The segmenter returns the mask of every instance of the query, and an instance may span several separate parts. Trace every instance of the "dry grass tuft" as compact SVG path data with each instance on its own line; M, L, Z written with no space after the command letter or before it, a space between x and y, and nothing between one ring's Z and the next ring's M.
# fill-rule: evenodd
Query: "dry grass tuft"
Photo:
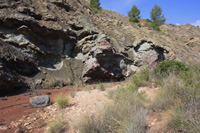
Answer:
M60 107L58 108L64 108L68 106L69 104L69 97L65 95L61 94L57 96L54 98L55 103Z
M65 131L65 130L64 126L66 122L64 121L63 116L64 115L58 115L56 116L52 119L47 122L48 129L47 132L50 133L60 133Z

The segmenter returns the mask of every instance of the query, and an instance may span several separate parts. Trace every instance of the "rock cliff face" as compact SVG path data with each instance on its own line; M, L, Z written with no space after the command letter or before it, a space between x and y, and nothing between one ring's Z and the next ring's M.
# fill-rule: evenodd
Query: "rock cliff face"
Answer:
M76 82L83 83L81 82L89 83L103 81L119 81L124 79L133 73L139 70L141 66L147 64L153 68L161 61L175 59L184 60L186 56L181 53L186 51L192 53L190 58L199 59L198 53L191 52L189 45L179 46L181 42L172 39L164 33L163 34L141 28L136 25L128 22L128 18L111 11L103 10L98 14L92 14L88 6L88 2L83 0L1 0L0 3L0 93L10 91L15 89L26 88L35 89L42 88L46 89L58 86L62 87ZM175 49L181 47L178 53ZM195 35L189 35L191 39ZM197 36L196 40L200 39Z

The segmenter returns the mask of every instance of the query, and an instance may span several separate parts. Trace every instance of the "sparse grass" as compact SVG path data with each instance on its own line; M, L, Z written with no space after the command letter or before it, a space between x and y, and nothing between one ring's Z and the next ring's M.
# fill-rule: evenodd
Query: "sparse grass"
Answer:
M61 86L62 88L63 81L61 79L57 78L54 78L50 79L50 80L43 83L43 85L44 87L49 89L50 88L54 88L58 86Z
M84 87L84 91L89 91L89 92L93 89L92 86L93 85L87 85Z
M100 111L99 116L93 117L87 117L82 121L80 121L77 127L81 133L94 133L119 132L125 132L129 133L136 132L145 132L147 110L143 103L145 101L144 94L142 93L138 93L137 89L138 89L136 85L131 84L124 88L118 88L117 91L113 91L113 93L111 97L113 99L114 103L115 104L111 104L107 105Z
M47 123L48 129L48 133L59 133L64 132L64 126L65 122L62 115L59 115L53 118L49 121Z
M105 85L102 83L101 82L98 86L98 90L103 91L107 90L106 89Z
M76 91L71 91L70 94L70 95L73 99L76 95Z
M180 95L184 94L186 90L185 91L183 81L178 78L173 74L172 74L167 77L168 78L163 79L163 84L161 89L159 93L154 101L152 105L152 109L155 111L160 110L167 109L171 107L171 105L179 104L181 103L177 103L175 102L180 102L180 98L179 100Z
M69 104L69 97L65 95L59 94L61 95L56 96L54 100L55 102L59 107L60 108L64 108L68 106Z
M80 133L99 133L99 129L97 127L100 125L96 125L95 126L96 122L93 116L84 116L83 118L82 116L82 120L81 118L78 123L75 127L79 129Z

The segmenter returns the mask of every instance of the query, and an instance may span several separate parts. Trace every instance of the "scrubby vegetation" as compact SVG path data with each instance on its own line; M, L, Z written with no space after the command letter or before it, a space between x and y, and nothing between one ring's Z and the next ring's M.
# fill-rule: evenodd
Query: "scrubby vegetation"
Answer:
M148 69L144 69L140 72L132 76L129 83L126 87L119 88L115 91L112 91L112 95L110 95L114 102L113 104L108 105L102 110L101 110L99 115L97 116L88 117L79 123L79 128L80 132L85 133L92 133L97 132L101 133L108 132L125 132L129 133L138 132L142 133L147 131L146 124L147 114L153 112L151 111L158 112L168 110L172 110L173 113L167 125L167 129L162 129L165 130L175 132L181 131L186 132L196 132L200 131L200 120L199 122L200 114L200 81L199 83L200 75L200 68L197 66L187 66L181 62L173 61L166 61L161 63L155 70L151 75ZM149 104L145 104L147 101L144 93L139 93L137 88L144 86L148 86L151 85L155 85L159 86L159 93L155 99Z
M69 104L69 97L61 94L57 96L54 98L55 103L60 107L58 108L64 108L68 106Z
M133 76L131 78L131 83L137 86L138 87L143 87L148 85L150 79L149 70L150 69L143 69L138 73L137 73Z
M196 132L200 131L200 120L199 122L200 114L200 81L199 83L200 75L200 71L199 66L192 66L186 67L183 63L177 62L164 62L159 66L157 68L158 72L162 74L164 73L167 67L167 77L162 77L164 78L160 79L162 82L161 87L160 85L161 90L156 99L151 106L154 111L169 109L173 110L174 112L168 125L168 130L172 130L176 131L181 130L184 132Z
M172 73L175 73L176 75L184 72L188 71L189 69L184 63L176 61L163 61L165 62L161 62L159 66L154 70L154 73L155 75L163 77L163 76L167 76Z
M86 116L82 121L81 120L77 126L79 129L81 133L93 133L97 132L101 133L112 132L126 132L130 133L135 132L145 132L147 110L145 106L143 105L143 101L145 100L144 96L142 93L138 93L137 88L136 86L132 85L128 85L127 88L120 88L116 91L115 91L113 96L112 94L112 99L114 100L114 104L107 105L101 112L98 117L92 116L93 117Z

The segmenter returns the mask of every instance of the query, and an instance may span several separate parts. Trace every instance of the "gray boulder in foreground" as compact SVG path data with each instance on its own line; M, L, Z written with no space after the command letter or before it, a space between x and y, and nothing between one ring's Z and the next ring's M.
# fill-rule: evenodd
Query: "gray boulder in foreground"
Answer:
M30 98L30 102L34 108L35 107L48 106L50 102L50 97L47 95L42 95L44 96L39 96Z

